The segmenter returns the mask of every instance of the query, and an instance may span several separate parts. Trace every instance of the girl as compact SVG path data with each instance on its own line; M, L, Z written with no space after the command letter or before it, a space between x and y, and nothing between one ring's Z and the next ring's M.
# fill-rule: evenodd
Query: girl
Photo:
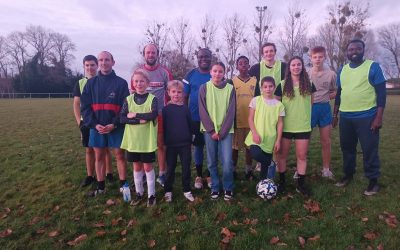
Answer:
M245 141L246 145L250 147L250 152L253 159L261 163L261 180L267 178L268 167L271 163L272 157L272 153L280 151L280 144L283 127L283 118L285 115L284 107L282 103L274 98L275 82L274 77L266 76L261 81L261 90L262 96L253 97L249 105L249 115L248 120L250 131ZM268 178L273 178L273 176L268 176Z
M137 205L141 202L144 191L143 184L143 169L145 172L148 191L148 196L147 207L156 205L155 188L155 173L152 164L155 160L155 152L157 148L157 126L156 119L158 114L157 107L157 100L155 96L147 92L146 90L150 82L148 74L144 71L139 69L133 73L132 80L136 92L127 97L122 108L120 119L122 124L126 124L121 147L127 150L127 158L128 162L133 162L134 179L136 191L136 199L131 202L131 205Z
M224 200L231 200L233 197L233 177L232 154L232 143L233 123L236 109L235 104L235 92L232 85L224 81L225 65L220 62L213 64L210 72L211 76L211 80L201 86L199 92L199 111L201 122L201 131L204 132L204 136L206 145L208 166L211 176L211 199L218 199L220 189L218 171L218 153L221 160L223 171L223 177L222 177L224 193Z
M285 80L278 85L275 91L275 95L281 100L285 108L284 124L280 152L278 159L278 170L280 174L279 188L278 192L285 192L285 177L287 157L290 149L291 141L294 140L296 152L298 181L296 191L308 197L309 192L304 183L307 164L307 154L310 136L311 134L311 109L313 101L313 92L316 92L315 87L310 81L304 66L303 60L299 57L296 56L289 60L289 71L286 72Z

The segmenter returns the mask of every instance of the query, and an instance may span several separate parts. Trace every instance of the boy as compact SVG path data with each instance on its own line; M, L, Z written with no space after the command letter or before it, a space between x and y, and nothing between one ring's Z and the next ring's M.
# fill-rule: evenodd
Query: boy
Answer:
M167 87L168 94L171 100L168 105L163 108L162 113L164 124L164 140L166 147L167 171L165 185L165 198L166 202L172 202L172 187L175 177L175 170L177 163L177 156L179 155L182 167L182 188L184 193L184 197L191 202L195 200L190 189L191 175L191 171L190 167L191 163L191 141L192 141L190 113L188 107L183 104L183 90L184 86L182 82L175 80L168 82Z
M318 46L311 49L311 57L312 67L309 71L310 80L313 82L317 90L314 94L311 123L312 128L319 126L320 140L322 148L322 166L323 168L321 172L322 177L329 178L333 178L333 174L330 169L331 151L331 131L332 115L329 101L335 98L336 94L336 73L323 65L326 57L326 51L324 47Z
M88 55L83 58L84 73L85 77L78 81L74 88L73 93L74 98L73 103L73 109L75 118L81 132L81 137L82 145L86 148L86 152L85 159L86 163L87 177L81 182L80 187L85 187L91 184L96 181L94 175L95 169L95 165L94 161L95 159L94 152L93 148L88 146L89 140L89 134L90 128L86 127L83 123L83 119L81 115L80 108L80 97L86 84L88 80L96 75L98 67L98 61L96 57L92 55ZM111 158L109 151L107 149L106 158L106 177L108 181L112 182L113 180Z
M249 149L245 146L244 142L246 137L249 132L249 122L248 124L249 109L248 107L250 102L254 96L255 86L256 88L257 81L256 77L250 77L248 70L249 70L249 59L245 56L240 56L236 62L237 70L239 71L239 75L233 77L232 81L235 89L236 95L236 111L234 132L233 139L233 153L232 151L233 168L234 172L233 173L235 179L237 177L236 166L237 168L239 150L245 149L245 160L246 164L245 169L245 175L247 179L251 179L253 177L252 170L252 159L250 155Z

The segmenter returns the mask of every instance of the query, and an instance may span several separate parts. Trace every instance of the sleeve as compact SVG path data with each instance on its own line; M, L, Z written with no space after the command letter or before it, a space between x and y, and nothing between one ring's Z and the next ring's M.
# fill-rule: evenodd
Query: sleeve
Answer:
M332 74L331 78L330 89L330 91L333 91L337 89L336 83L337 79L337 76L335 72L333 71L331 71L331 76Z
M283 117L284 115L285 117L285 109L284 105L280 102L279 103L279 116Z
M287 66L287 64L283 62L281 62L281 80L284 80L286 72Z
M123 105L126 100L126 98L130 95L129 92L128 83L124 80L122 80L122 83L120 88L119 103L121 106L120 105L121 109ZM120 124L120 112L119 111L113 119L112 122L116 127Z
M163 124L163 131L169 131L167 119L167 109L168 105L166 106L164 106L161 112ZM162 134L164 142L168 140L166 140L167 138L167 133L165 132L163 133ZM159 136L161 135L156 135Z
M136 118L140 120L140 119L144 120L151 121L156 119L158 115L158 102L157 98L153 98L151 106L151 112L145 113L138 113L136 114Z
M76 97L80 97L81 95L80 91L79 80L75 85L73 89L73 96Z
M337 92L335 98L335 104L333 105L337 106L340 106L341 100L341 88L340 75L343 67L341 67L338 71L336 76L336 80Z
M252 99L249 104L249 108L256 109L256 98L255 97L253 98Z
M190 94L191 90L190 80L193 70L192 70L187 73L182 81L184 84L184 93L188 95Z
M129 113L128 103L126 98L123 104L122 108L120 112L120 123L123 124L139 124L140 122L140 120L136 118L132 118L132 119L127 118L127 114Z
M235 119L236 109L236 95L235 90L236 89L232 88L231 96L230 97L228 109L224 119L221 125L221 129L220 129L219 133L222 138L225 138L226 136L229 132L233 124Z
M86 127L93 128L98 124L98 122L92 109L92 94L90 90L91 85L91 81L89 81L85 86L82 93L80 98L81 106L81 113L83 117L84 124Z
M275 90L274 95L280 97L282 97L282 89L281 84L278 84Z
M257 80L255 89L254 96L259 96L260 94L259 82L260 80L260 65L261 64L257 63L250 68L249 72L250 76L252 76L256 77Z
M386 104L386 84L377 84L379 85L374 85L375 90L377 98L376 97L377 107L382 107L384 108Z
M372 83L372 85L378 85L386 82L386 77L385 77L382 69L378 63L374 62L373 62L370 69L368 78L369 78L370 83Z
M203 125L207 133L211 133L215 132L215 127L211 119L207 110L206 97L206 88L207 84L202 84L199 90L198 104L199 108L199 113L201 122Z
M341 72L343 67L342 67L338 70L336 80L336 85L338 89L341 85L340 78L340 76Z

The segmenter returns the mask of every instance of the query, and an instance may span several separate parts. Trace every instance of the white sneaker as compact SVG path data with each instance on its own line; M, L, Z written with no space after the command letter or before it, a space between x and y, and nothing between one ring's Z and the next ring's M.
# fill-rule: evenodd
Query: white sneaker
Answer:
M195 200L191 192L190 191L188 192L184 192L184 194L185 198L191 202L193 202Z
M333 179L334 175L333 174L330 170L329 168L323 168L323 170L321 172L322 177L329 178L329 179Z
M194 187L197 189L201 189L203 188L203 184L202 177L199 177L199 176L195 178L195 182Z
M255 171L260 172L261 170L261 163L259 162L258 161L255 167Z
M299 179L298 173L296 170L293 176L293 179Z
M172 203L172 192L166 192L164 196L166 202L170 203L171 201Z
M211 188L211 177L206 177L208 188L212 189Z

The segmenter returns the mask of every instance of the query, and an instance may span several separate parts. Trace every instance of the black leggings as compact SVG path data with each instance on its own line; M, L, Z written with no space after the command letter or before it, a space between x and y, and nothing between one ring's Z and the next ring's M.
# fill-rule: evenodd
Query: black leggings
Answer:
M174 182L175 176L175 169L177 164L177 160L178 154L180 159L182 167L182 184L183 192L190 192L191 174L191 145L186 146L176 147L168 147L167 145L166 151L167 171L166 176L165 187L165 192L172 192L172 187Z
M267 178L268 168L271 163L272 158L272 154L264 152L259 146L255 145L251 145L250 148L250 153L253 159L261 163L261 170L260 175L261 179L265 179Z

